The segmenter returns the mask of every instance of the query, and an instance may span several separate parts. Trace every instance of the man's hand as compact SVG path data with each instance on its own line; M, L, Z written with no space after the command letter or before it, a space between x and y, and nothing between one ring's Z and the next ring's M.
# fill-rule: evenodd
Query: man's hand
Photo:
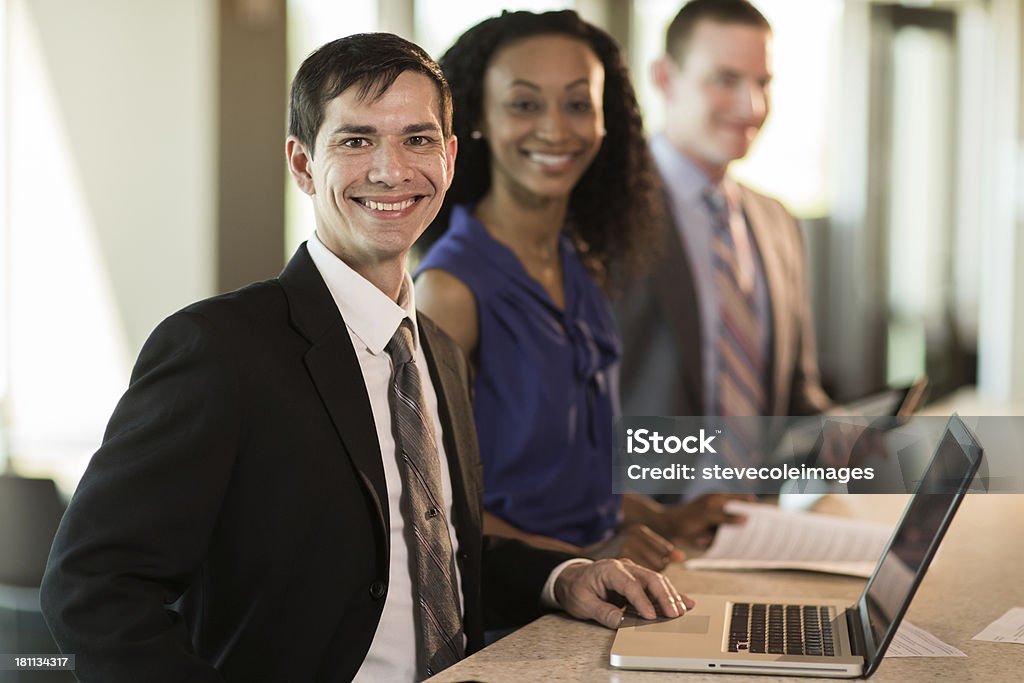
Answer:
M686 556L671 542L659 535L643 524L630 524L621 528L608 540L588 546L583 549L584 554L592 559L613 558L629 559L644 567L659 571L671 562L682 561Z
M623 619L624 607L610 602L620 596L625 598L643 619L654 619L660 614L670 617L680 617L696 603L679 593L666 577L659 573L640 567L629 560L606 559L587 564L575 564L565 567L558 576L554 586L556 602L570 615L583 620L593 620L609 628L617 628Z

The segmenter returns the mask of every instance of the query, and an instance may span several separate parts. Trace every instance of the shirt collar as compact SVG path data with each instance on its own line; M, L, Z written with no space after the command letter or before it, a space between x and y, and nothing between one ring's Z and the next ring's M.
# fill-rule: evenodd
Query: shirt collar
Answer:
M348 328L366 347L374 355L382 353L403 320L408 317L412 323L414 344L419 345L415 306L414 288L409 272L404 272L398 304L326 248L315 233L307 240L307 248L310 256L325 282Z
M650 146L653 157L666 187L671 195L687 203L702 202L704 193L712 184L707 175L691 160L674 146L662 132L651 140Z

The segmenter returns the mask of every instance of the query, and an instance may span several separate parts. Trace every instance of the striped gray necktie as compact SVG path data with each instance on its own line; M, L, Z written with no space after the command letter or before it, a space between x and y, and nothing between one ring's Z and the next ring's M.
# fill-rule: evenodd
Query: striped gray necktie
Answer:
M758 320L753 291L741 285L740 266L730 223L730 209L737 212L739 207L731 208L720 191L716 187L704 195L713 216L713 258L715 287L719 298L720 327L716 345L719 359L718 374L719 387L717 413L726 416L756 416L764 414L766 406L765 367L761 344L761 326Z
M418 369L413 354L413 337L410 319L405 318L386 347L394 365L389 393L393 430L402 484L401 509L410 559L413 590L418 605L415 611L417 668L420 679L436 674L464 657L464 638L455 578L454 556L443 499L439 457L430 417L427 412Z
M719 302L719 327L716 344L718 363L716 378L718 383L716 414L726 417L760 416L766 413L766 375L761 343L762 328L758 319L752 284L745 288L731 224L731 212L742 210L737 206L731 207L721 188L713 187L705 191L705 200L712 213L714 282ZM722 443L722 458L728 463L741 466L759 464L762 459L758 449L759 427L749 419L731 420Z

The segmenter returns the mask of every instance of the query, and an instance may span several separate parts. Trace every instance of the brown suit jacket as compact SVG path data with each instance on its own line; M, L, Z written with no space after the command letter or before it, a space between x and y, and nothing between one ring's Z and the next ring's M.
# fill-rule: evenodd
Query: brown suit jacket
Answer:
M664 214L667 218L660 248L652 250L658 256L648 276L632 284L616 302L615 309L623 339L623 356L621 370L622 407L625 415L705 415L709 408L705 406L700 316L694 278L679 230L666 206ZM741 202L761 257L768 286L772 323L768 396L772 415L801 415L819 413L831 404L820 384L808 294L803 238L797 222L778 201L741 186Z

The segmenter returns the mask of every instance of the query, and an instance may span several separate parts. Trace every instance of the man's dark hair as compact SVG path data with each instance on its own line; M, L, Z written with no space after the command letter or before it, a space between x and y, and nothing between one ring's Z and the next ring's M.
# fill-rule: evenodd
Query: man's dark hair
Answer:
M509 12L483 21L465 32L439 61L453 89L455 108L453 129L460 141L453 182L439 214L416 246L423 253L446 230L453 204L475 204L491 189L490 152L486 139L474 139L471 134L483 121L484 77L497 51L513 43L536 36L564 36L581 41L593 51L605 70L603 101L606 134L597 155L572 191L569 202L569 230L588 268L599 281L609 286L611 277L621 278L639 269L657 228L656 177L644 137L642 119L622 53L612 38L604 31L582 20L574 11L568 10L536 14L526 11Z
M762 13L747 0L692 0L683 6L669 25L666 34L665 51L678 64L682 64L686 56L691 38L698 23L702 20L706 20L722 24L738 24L763 29L770 32L772 27Z
M439 98L439 115L444 137L450 137L452 130L452 97L450 88L440 67L422 48L396 35L387 33L367 33L353 35L327 43L310 54L301 65L292 83L288 133L303 143L312 157L317 133L322 123L326 104L351 87L359 87L359 98L377 99L384 95L398 77L407 70L420 73L433 80L437 87Z

